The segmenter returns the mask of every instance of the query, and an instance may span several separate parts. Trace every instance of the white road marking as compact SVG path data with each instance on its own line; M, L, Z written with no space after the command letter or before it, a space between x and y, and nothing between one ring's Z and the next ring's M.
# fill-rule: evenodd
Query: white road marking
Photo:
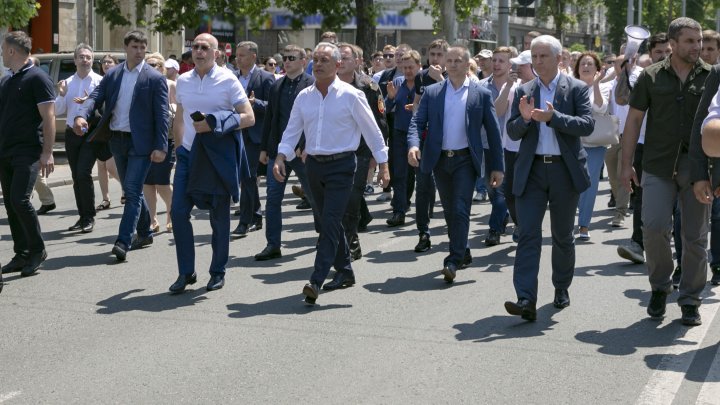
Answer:
M675 338L672 345L667 349L657 368L654 372L636 401L636 405L653 405L672 404L675 397L697 352L700 347L715 316L720 308L720 301L710 304L702 304L699 309L702 319L702 325L686 329L682 329ZM691 355L682 356L691 351ZM717 403L717 397L715 397L714 403Z
M715 355L705 380L697 399L696 403L704 405L709 404L717 404L720 400L720 350L718 350Z
M21 393L21 391L15 391L4 394L0 394L0 403L2 403L14 398L20 395Z

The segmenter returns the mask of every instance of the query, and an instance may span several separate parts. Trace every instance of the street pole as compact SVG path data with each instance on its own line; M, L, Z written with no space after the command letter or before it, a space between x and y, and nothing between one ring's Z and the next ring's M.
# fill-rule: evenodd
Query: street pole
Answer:
M457 30L457 16L455 8L455 0L443 0L441 5L442 21L442 25L445 38L448 43L453 44L457 41L458 37Z
M498 46L509 46L509 13L510 11L509 0L499 0L498 15L499 30L498 35Z
M687 16L686 15L686 0L682 0L681 15L683 17Z
M643 0L638 0L638 13L637 18L638 22L637 25L642 25L642 20L643 4Z

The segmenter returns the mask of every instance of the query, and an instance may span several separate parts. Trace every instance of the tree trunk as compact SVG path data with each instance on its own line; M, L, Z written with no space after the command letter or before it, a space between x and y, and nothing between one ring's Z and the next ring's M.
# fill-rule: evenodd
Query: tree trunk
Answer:
M377 44L376 29L375 18L376 20L376 14L374 6L374 0L356 0L356 43L360 48L364 50L363 57L367 65L371 60L371 55L376 49Z
M455 0L441 0L442 27L443 33L445 38L451 45L457 43L457 15L455 5Z
M2 54L0 54L0 78L4 76L6 74L6 70L2 56ZM3 40L5 36L8 32L8 27L0 27L0 40Z

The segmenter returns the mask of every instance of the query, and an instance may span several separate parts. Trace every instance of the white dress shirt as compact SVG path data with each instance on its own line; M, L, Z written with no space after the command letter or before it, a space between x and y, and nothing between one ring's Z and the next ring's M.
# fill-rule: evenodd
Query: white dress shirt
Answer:
M300 91L294 103L288 123L277 150L289 161L295 157L294 149L304 131L306 142L305 152L311 155L330 155L358 150L361 135L378 163L388 162L388 149L363 92L337 78L328 87L327 95L323 97L315 84Z
M470 82L470 78L466 77L461 86L456 90L450 80L446 80L446 88L444 104L443 131L442 150L456 150L463 149L468 147L466 120L467 97Z
M182 146L190 152L196 133L190 115L196 111L206 114L210 114L221 111L233 111L237 105L247 103L248 99L244 90L237 77L229 70L216 65L201 79L194 69L179 76L176 86L176 102L183 107L183 118L184 130L182 138Z
M702 129L712 120L716 119L720 119L720 91L718 91L713 98L709 107L708 108L708 114L704 121L703 120Z
M58 95L55 100L55 115L58 116L67 113L66 125L70 127L74 126L74 118L80 115L81 108L82 104L76 103L72 100L76 97L84 97L92 93L102 79L102 76L96 73L91 70L85 78L80 78L77 73L65 80L67 88L65 96Z
M549 127L546 122L539 122L537 123L539 130L539 137L536 149L536 154L541 155L561 155L560 148L553 128ZM555 91L561 74L559 71L555 78L550 83L548 87L543 84L539 77L535 79L540 90L540 109L547 109L547 102L554 104Z
M123 63L124 70L117 100L110 123L110 129L114 131L130 132L130 111L136 83L140 73L146 62L143 60L130 71L127 66L127 62Z

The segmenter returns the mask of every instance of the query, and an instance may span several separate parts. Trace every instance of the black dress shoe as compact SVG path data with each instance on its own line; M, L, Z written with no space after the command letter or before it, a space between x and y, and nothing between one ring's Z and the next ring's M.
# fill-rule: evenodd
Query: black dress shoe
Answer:
M41 205L41 206L37 211L37 215L44 215L53 210L56 209L56 204L54 203L46 205Z
M74 225L73 225L68 228L68 231L77 231L82 229L82 223L83 221L81 217Z
M169 291L172 293L179 293L184 291L187 285L191 285L196 283L197 279L196 273L194 272L190 275L180 275L174 283L170 286Z
M556 308L560 309L568 307L570 303L569 293L567 289L555 289L555 292L553 304Z
M520 316L524 319L530 321L535 321L537 317L536 304L527 299L520 299L516 302L506 301L504 305L506 310L509 314L514 315Z
M241 210L237 209L239 210L235 210L233 214L235 216L240 216L241 214Z
M28 259L25 256L15 255L11 260L11 261L1 268L1 273L8 273L17 272L21 271L23 267L27 264Z
M113 255L115 255L118 261L125 261L128 249L128 248L124 246L121 242L116 242L113 247L111 251Z
M254 232L262 229L263 227L262 218L259 218L253 223L248 226L247 231L248 232Z
M47 254L46 250L42 250L41 252L30 255L25 266L21 270L21 277L27 277L33 275L37 271L40 266L47 258Z
M93 231L95 222L93 218L89 218L89 219L84 220L81 226L81 232L84 233L89 233Z
M422 232L419 235L419 240L416 246L415 245L414 251L419 253L424 252L425 252L431 249L431 243L430 236L428 233Z
M305 295L305 302L310 305L315 305L316 300L319 295L319 290L320 290L318 286L314 284L309 283L304 286L302 293Z
M456 267L453 263L447 262L441 271L441 275L442 273L444 277L444 280L448 283L452 283L454 280L456 276Z
M234 235L238 237L243 237L247 236L248 230L248 225L246 224L240 223L232 233Z
M281 249L276 247L266 246L262 251L254 256L255 260L262 261L274 259L282 257Z
M222 274L212 274L210 279L206 287L207 292L208 291L212 291L217 290L223 288L224 284L224 275Z
M406 224L405 223L405 215L400 213L394 213L392 217L387 220L386 222L389 227L394 227L402 225Z
M472 264L473 259L469 248L466 248L465 251L462 262L460 267L464 269L465 268Z
M488 234L484 242L486 246L495 246L499 244L500 242L500 233L496 231L491 229Z
M658 319L664 317L666 310L666 304L667 292L658 290L652 291L651 298L647 310L648 315L652 318Z
M296 207L297 210L308 210L312 208L309 202L306 198L303 198L299 204Z
M681 320L683 325L690 326L698 326L702 324L700 315L698 310L698 306L694 305L682 305L681 308L682 316Z
M151 234L144 237L137 236L133 241L131 245L131 250L141 249L142 248L150 245L153 244L154 239L152 234Z
M325 284L322 289L328 291L350 287L355 284L355 279L353 271L337 271L331 282Z
M363 232L367 231L368 224L374 219L370 214L369 216L365 217L361 217L358 226L358 230L359 232Z
M362 259L362 252L358 237L356 236L351 239L351 240L349 244L349 248L351 259L351 260L355 261L360 259L361 257Z

